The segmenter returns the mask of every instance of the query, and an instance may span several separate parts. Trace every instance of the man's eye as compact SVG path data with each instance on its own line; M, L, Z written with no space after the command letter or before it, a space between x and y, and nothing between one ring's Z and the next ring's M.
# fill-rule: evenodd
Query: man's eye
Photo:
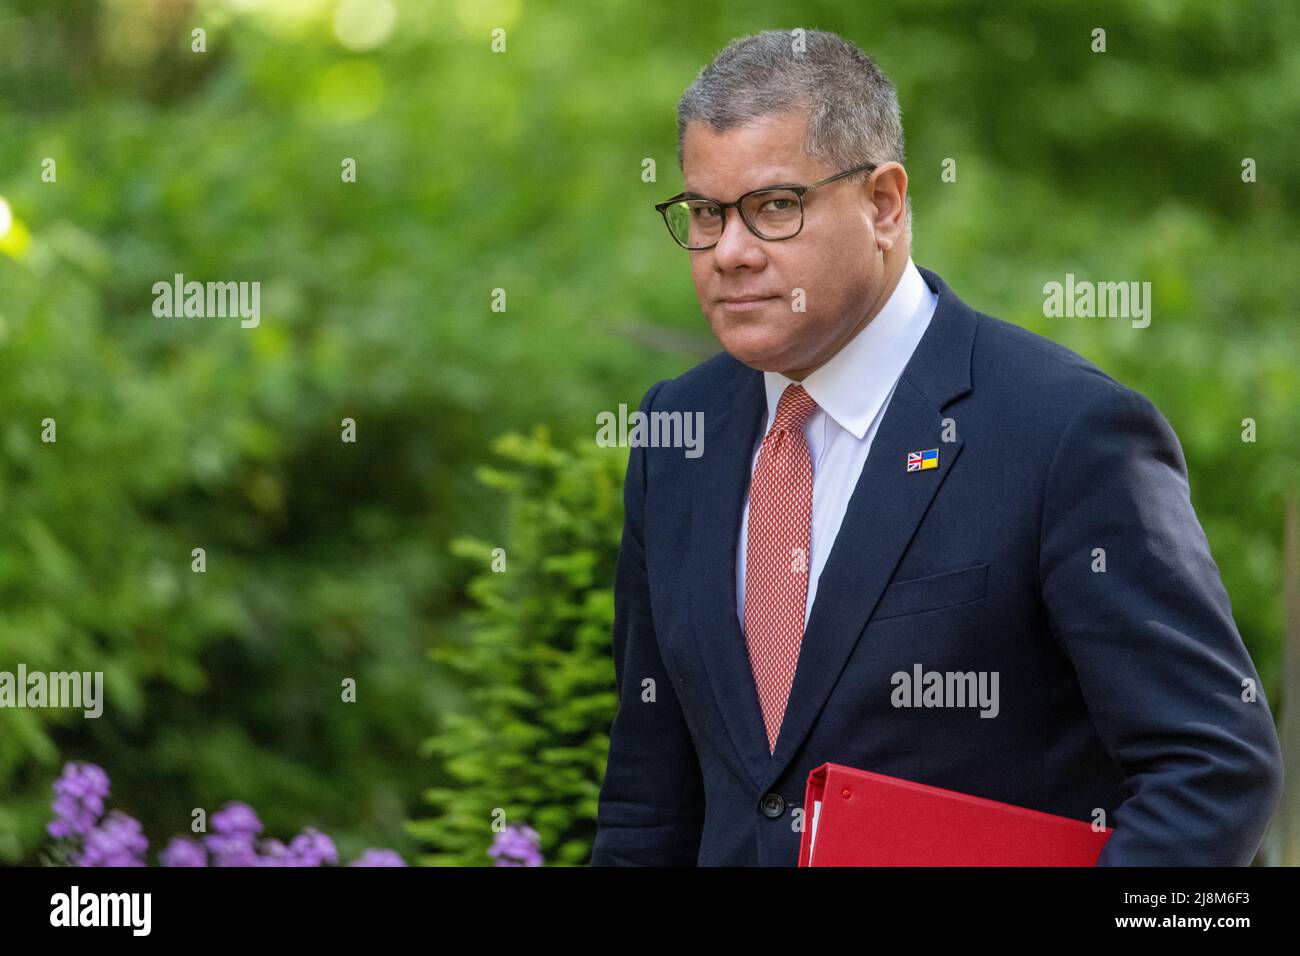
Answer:
M794 201L787 198L777 198L768 200L764 203L761 211L766 212L782 212L787 211L795 205Z

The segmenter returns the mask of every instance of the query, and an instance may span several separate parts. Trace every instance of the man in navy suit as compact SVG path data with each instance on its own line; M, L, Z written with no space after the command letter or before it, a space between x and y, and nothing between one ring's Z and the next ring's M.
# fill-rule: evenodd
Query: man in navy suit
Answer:
M704 413L702 456L665 446L631 448L615 592L614 655L620 698L599 805L593 865L796 865L808 772L829 761L1111 827L1100 865L1248 865L1281 794L1280 749L1272 718L1190 499L1184 457L1174 432L1151 403L1068 349L966 306L935 273L913 266L901 122L893 85L859 49L830 33L772 32L735 41L702 72L678 105L679 157L687 191L659 205L672 239L687 249L698 298L725 352L645 394L641 413Z

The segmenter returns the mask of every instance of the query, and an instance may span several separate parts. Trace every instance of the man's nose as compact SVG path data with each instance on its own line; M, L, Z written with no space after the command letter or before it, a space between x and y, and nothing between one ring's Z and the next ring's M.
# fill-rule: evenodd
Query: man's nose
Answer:
M742 266L761 267L766 258L762 240L755 236L743 220L738 209L732 208L727 211L723 232L713 250L716 265L719 269L728 270Z

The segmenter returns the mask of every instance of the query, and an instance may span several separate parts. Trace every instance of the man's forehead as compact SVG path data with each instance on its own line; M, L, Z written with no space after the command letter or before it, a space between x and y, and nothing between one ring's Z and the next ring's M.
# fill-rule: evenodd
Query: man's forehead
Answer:
M747 170L735 177L702 175L698 176L686 176L683 191L689 195L728 201L750 191L777 184L803 184L807 177L786 167L778 166L763 166Z
M806 121L801 118L784 115L757 120L719 133L705 123L691 121L685 130L683 149L683 172L686 192L718 198L727 198L720 194L741 193L771 184L804 182L819 165L804 152L802 134Z

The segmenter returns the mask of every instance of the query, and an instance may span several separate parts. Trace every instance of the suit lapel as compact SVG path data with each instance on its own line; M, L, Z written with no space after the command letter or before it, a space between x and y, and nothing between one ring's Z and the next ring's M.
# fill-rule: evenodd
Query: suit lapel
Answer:
M750 467L754 445L759 439L767 414L762 372L741 366L726 393L706 417L704 449L693 491L691 556L689 571L696 635L711 685L731 739L757 787L765 776L770 756L743 633L737 617L736 564L740 520L751 477Z

